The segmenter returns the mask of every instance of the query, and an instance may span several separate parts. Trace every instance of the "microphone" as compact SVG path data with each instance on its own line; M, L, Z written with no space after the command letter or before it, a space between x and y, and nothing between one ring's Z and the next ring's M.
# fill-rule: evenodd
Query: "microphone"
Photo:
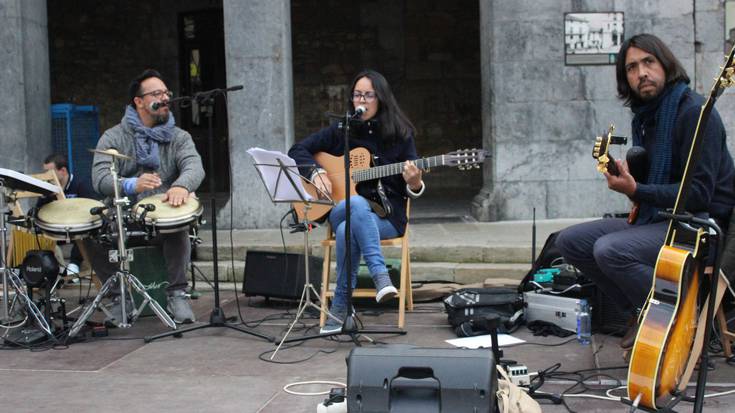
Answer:
M161 107L168 106L168 102L152 102L150 106L151 110L155 111L159 109Z
M355 108L354 112L351 117L352 119L356 119L361 117L367 110L365 107L365 106L360 105Z
M100 215L109 207L105 206L101 206L103 207L94 207L89 210L90 215Z

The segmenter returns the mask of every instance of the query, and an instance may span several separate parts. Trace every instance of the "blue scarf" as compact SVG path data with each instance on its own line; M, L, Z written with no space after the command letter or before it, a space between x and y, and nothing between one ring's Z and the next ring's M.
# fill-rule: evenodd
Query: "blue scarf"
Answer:
M128 105L125 112L124 121L132 128L135 138L135 142L136 160L138 165L151 170L158 170L160 166L159 150L158 146L160 143L167 144L172 141L175 124L174 116L170 112L168 121L164 124L158 125L150 128L143 125L137 112L132 105Z
M678 82L670 86L666 87L659 97L643 105L633 105L631 108L634 113L632 124L633 146L644 146L643 128L652 121L655 125L655 140L653 153L649 155L650 163L647 184L656 184L661 185L670 183L673 132L677 115L679 103L683 95L688 89L686 83ZM649 205L642 204L636 224L640 225L656 221L658 209Z

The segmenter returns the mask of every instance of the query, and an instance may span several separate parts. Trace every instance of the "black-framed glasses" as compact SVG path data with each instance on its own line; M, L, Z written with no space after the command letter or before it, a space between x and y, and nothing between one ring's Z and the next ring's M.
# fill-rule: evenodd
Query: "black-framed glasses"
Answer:
M367 103L374 101L377 96L375 92L371 91L366 92L362 93L356 91L352 93L352 100L355 101L359 101L362 97Z
M169 90L154 90L156 91L147 92L140 95L138 96L141 97L146 97L144 96L150 95L157 99L158 99L162 98L165 94L170 100L173 96L173 92Z

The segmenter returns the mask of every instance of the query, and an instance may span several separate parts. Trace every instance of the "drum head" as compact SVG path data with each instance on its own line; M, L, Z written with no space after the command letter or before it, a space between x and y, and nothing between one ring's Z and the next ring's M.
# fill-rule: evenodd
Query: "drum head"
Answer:
M201 215L203 208L198 199L191 197L187 199L186 203L178 207L174 207L167 203L162 201L164 194L159 194L144 198L137 203L134 208L135 217L139 219L142 215L144 209L141 205L150 204L155 205L155 210L147 212L145 216L146 224L152 224L163 227L176 226L190 223Z
M83 227L87 224L93 223L101 220L99 216L90 214L90 208L105 206L102 202L93 199L81 198L68 198L70 199L57 200L45 205L38 211L37 218L41 224L50 224L53 226L63 227L68 226L72 227L79 226Z

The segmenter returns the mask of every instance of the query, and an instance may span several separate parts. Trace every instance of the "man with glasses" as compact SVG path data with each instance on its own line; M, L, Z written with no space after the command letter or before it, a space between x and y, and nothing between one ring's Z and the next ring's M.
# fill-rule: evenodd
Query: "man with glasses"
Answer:
M116 161L121 179L122 195L128 197L132 204L145 197L157 194L164 194L163 200L173 207L178 207L187 202L204 178L202 162L189 133L175 126L174 116L166 104L172 96L158 71L148 69L134 79L129 86L129 102L121 122L103 134L97 145L98 150L114 149L133 159ZM187 285L186 273L191 253L191 247L187 230L158 235L150 242L162 245L168 278L168 309L177 323L192 323L195 318L185 292ZM93 185L96 191L108 197L114 196L113 178L110 172L111 156L97 153L94 157L92 176ZM115 247L89 242L92 246L91 263L103 282L117 270L116 266L108 262L107 250ZM122 317L122 313L119 296L115 296L110 311L118 322ZM125 309L133 309L128 304Z

